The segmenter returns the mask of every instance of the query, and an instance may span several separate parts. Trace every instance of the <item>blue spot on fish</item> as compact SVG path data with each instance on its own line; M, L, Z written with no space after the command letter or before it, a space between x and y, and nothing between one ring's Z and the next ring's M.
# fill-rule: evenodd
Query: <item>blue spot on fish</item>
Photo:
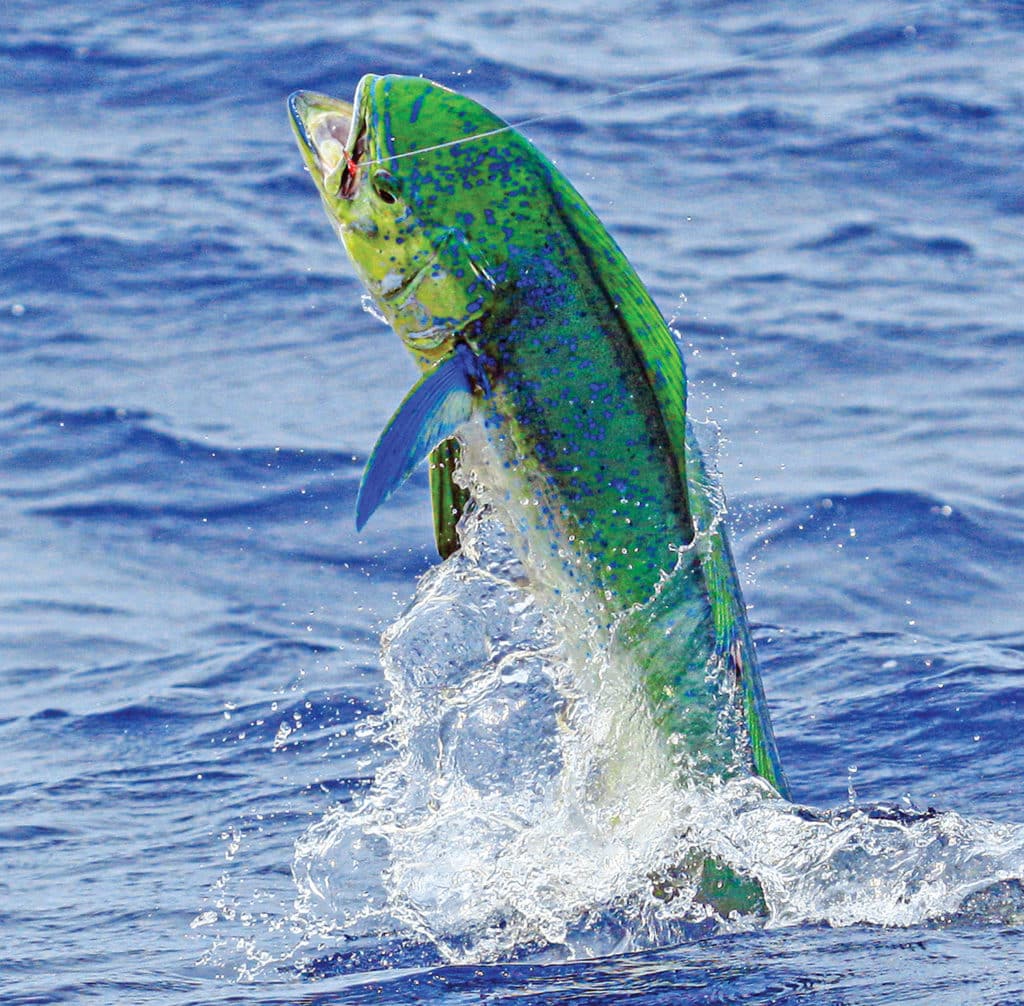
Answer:
M427 93L424 93L415 100L411 108L409 120L411 124L415 124L417 121L423 105Z

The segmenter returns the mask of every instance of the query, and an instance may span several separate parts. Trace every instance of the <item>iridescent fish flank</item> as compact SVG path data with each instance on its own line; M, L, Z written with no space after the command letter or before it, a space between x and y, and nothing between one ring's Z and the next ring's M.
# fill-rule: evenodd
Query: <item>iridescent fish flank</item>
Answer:
M411 352L423 373L383 432L367 466L357 506L358 525L429 455L436 538L442 556L458 547L456 521L472 500L455 477L462 439L475 427L501 462L473 477L503 481L525 548L524 562L542 578L552 571L589 594L616 645L634 662L652 716L673 749L681 775L720 778L754 772L787 796L734 565L721 519L722 506L687 422L685 373L677 344L651 297L605 228L562 174L522 136L478 103L422 78L368 75L360 81L353 105L306 91L289 98L293 130L325 208L376 306Z

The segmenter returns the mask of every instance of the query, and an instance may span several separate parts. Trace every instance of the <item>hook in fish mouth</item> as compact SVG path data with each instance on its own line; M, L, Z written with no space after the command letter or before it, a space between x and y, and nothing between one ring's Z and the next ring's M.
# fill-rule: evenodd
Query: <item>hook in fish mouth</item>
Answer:
M351 104L316 92L308 91L296 91L288 97L288 106L292 125L305 160L323 192L327 196L351 199L356 192L360 161L365 151L365 128L358 128L359 121Z

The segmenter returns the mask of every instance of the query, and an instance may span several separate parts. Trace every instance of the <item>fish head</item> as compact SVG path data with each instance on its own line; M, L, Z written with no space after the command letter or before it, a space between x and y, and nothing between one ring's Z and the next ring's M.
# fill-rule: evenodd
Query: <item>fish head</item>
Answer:
M457 335L493 308L508 256L508 230L501 227L500 207L509 201L511 165L525 161L516 151L523 145L536 157L528 142L477 102L423 78L368 75L361 79L352 104L312 92L297 92L288 99L292 125L304 159L332 223L376 307L425 369L450 353Z
M415 252L399 243L399 219L403 210L389 172L369 162L374 158L368 149L369 139L366 117L360 103L361 91L357 90L355 105L314 91L297 91L288 98L291 123L302 155L331 223L355 263L361 279L376 300L385 300L389 292L389 275L395 268L413 264ZM402 258L397 264L380 251L393 245Z

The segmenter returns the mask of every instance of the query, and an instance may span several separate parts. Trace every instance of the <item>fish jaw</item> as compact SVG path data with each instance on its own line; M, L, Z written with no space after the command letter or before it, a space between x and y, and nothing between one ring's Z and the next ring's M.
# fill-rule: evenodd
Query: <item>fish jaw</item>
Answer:
M386 308L388 299L401 282L398 272L388 264L384 251L395 238L392 215L382 212L371 185L366 184L371 170L362 164L366 153L366 120L361 111L363 86L373 78L364 78L357 89L353 103L311 91L295 91L288 99L289 118L301 154L332 226L356 267L357 274L388 321L393 321Z
M355 164L353 154L356 138L354 106L347 102L311 91L296 91L288 97L289 117L302 157L330 214L333 210L341 218L347 215L347 204L351 203L352 187L357 170L350 167Z
M361 78L352 104L316 92L296 91L288 100L291 124L305 163L319 193L329 219L377 309L405 343L422 369L428 369L451 353L456 335L491 309L495 285L489 263L462 228L431 220L430 199L425 207L417 198L417 170L409 151L396 158L390 134L392 116L415 116L416 91L451 94L445 88L417 78L395 78L370 74Z

